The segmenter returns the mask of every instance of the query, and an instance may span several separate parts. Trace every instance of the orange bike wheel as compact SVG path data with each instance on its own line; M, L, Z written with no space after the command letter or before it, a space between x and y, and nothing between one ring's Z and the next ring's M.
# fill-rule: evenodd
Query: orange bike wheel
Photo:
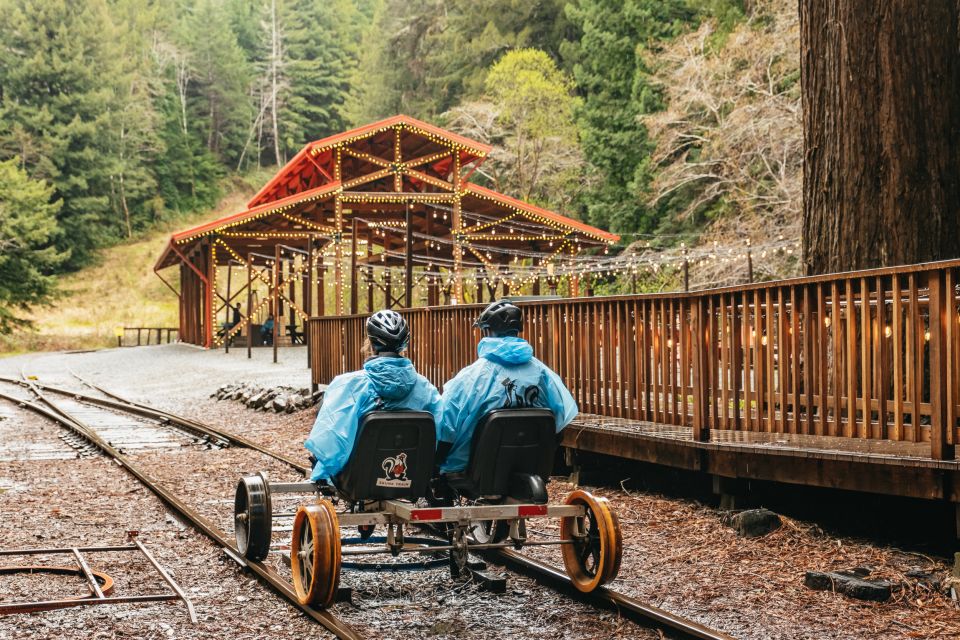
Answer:
M295 515L291 546L291 565L294 587L300 603L321 608L328 606L333 602L338 589L341 559L341 551L338 518L332 504L328 500L322 499L316 503L300 507Z
M560 530L562 540L570 542L561 546L565 568L574 586L581 592L588 593L615 578L619 570L622 554L622 538L618 520L615 513L610 510L608 499L595 497L587 491L576 490L567 497L566 505L583 505L587 511L583 518L585 535L579 537L575 536L577 517L561 517Z

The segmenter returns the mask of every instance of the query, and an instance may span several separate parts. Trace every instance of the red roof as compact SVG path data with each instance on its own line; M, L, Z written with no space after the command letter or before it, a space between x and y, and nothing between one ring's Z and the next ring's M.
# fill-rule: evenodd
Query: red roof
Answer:
M471 183L465 183L465 192L474 194L513 208L522 210L574 229L608 242L616 242L620 240L620 236L597 228L582 222L554 212L511 197L481 186Z
M158 260L154 269L161 268L170 253L172 244L188 240L220 228L227 225L239 223L263 213L333 193L340 187L340 182L333 182L313 189L298 193L276 201L272 201L244 211L211 221L183 231L172 234L170 241Z
M263 204L262 199L274 189L276 185L287 179L290 174L296 173L298 168L312 155L316 155L347 140L393 127L399 124L411 125L452 143L467 147L467 157L463 160L464 164L486 156L492 147L403 114L395 116L321 139L307 144L266 184L247 202L250 207Z

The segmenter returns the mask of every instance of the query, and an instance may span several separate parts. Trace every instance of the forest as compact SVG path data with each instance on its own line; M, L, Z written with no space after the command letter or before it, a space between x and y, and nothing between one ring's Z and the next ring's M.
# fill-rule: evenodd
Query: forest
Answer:
M692 263L691 285L698 287L745 282L794 275L812 268L801 260L801 229L830 229L829 219L804 218L804 145L819 121L804 121L800 61L806 46L830 50L832 32L803 31L803 22L831 24L811 3L786 0L333 0L88 0L0 0L0 293L0 333L22 323L21 312L50 299L58 276L94 262L99 250L216 204L225 180L284 164L305 142L402 112L493 145L491 157L474 179L502 191L619 234L624 238L613 254L643 256L648 273L640 287L653 290L676 286L680 261ZM867 105L899 97L899 76L893 94L852 80ZM873 237L859 232L855 218L845 233L879 242L891 222L875 225ZM819 186L808 180L810 203L842 183L829 178ZM616 276L596 282L596 293L624 291ZM836 136L858 136L848 151L865 139L855 124L838 128ZM877 262L868 249L857 249L854 265ZM818 210L830 217L839 205L824 198ZM875 44L864 48L864 65L877 58ZM924 136L923 119L914 118L915 133Z

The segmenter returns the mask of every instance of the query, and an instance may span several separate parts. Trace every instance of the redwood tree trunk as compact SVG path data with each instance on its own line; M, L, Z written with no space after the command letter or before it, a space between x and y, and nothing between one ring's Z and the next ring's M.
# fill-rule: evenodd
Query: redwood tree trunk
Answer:
M959 0L800 0L801 62L805 154L803 228L805 269L813 274L960 257L960 56L958 30Z

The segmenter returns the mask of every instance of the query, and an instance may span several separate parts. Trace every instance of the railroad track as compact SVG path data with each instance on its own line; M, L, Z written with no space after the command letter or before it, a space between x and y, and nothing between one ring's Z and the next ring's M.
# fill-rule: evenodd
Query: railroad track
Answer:
M340 638L363 638L358 632L328 611L301 605L291 585L271 567L242 557L231 535L224 532L174 494L160 485L123 452L101 437L94 428L44 395L48 392L81 402L157 420L213 442L252 449L276 459L303 473L309 472L309 468L285 456L249 440L196 421L140 403L134 402L87 381L74 374L82 383L107 397L98 397L31 380L0 376L0 381L29 389L36 396L37 402L0 392L0 398L32 410L62 425L92 444L116 461L196 528L220 545L229 556L241 565L247 567L293 604ZM592 593L584 594L575 589L564 571L515 551L500 550L485 553L489 559L530 577L573 598L595 607L615 610L625 617L643 626L658 628L669 632L669 637L709 640L733 640L728 635L603 586Z
M72 398L78 401L145 417L176 427L200 437L207 438L212 442L252 449L277 460L304 474L309 472L310 468L302 463L248 439L173 413L130 400L104 389L85 380L74 374L82 383L108 397L98 397L28 379L0 376L0 382L6 382L30 389L36 389Z
M90 426L46 397L38 384L27 381L25 383L36 396L36 401L0 392L0 397L19 406L27 408L64 426L90 442L130 473L188 522L223 548L226 553L239 564L248 568L266 582L277 592L306 614L340 638L347 640L361 640L364 636L329 611L316 609L300 603L291 585L272 568L262 563L242 558L231 536L226 533L172 492L165 488L128 456L105 440ZM3 378L4 383L12 381L22 387L25 381Z

